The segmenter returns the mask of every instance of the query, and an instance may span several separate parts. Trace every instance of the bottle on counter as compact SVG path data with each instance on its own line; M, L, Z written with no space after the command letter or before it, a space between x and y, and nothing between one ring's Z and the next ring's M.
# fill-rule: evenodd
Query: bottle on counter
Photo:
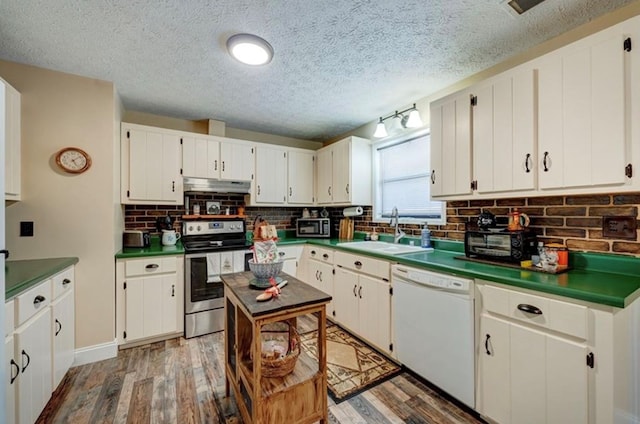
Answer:
M423 224L425 225L421 231L421 247L424 248L431 248L431 235L430 231L427 226L427 224Z

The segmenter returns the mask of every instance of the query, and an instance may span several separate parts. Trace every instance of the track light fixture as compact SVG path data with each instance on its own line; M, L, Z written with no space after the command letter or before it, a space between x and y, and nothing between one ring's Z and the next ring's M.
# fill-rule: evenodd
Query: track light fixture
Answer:
M423 125L419 112L416 107L415 102L413 106L405 110L398 111L388 116L380 118L373 136L376 138L380 138L387 137L389 134L384 121L393 117L389 130L393 134L398 132L405 128L416 128ZM409 115L405 115L408 111Z

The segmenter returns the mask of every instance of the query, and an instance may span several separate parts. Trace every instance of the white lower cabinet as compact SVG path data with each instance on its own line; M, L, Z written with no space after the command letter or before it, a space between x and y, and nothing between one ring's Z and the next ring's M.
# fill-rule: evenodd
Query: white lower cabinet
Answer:
M512 289L486 282L477 282L476 306L480 305L478 343L477 409L483 416L501 424L515 423L571 423L610 424L620 422L632 422L638 406L637 369L637 359L629 356L629 347L640 346L640 335L629 331L640 314L640 302L636 301L622 309L518 289Z
M571 340L503 320L483 313L481 319L480 387L481 399L481 413L499 423L577 423L588 423L587 347L585 343L578 343Z
M17 423L24 424L30 424L34 423L50 398L52 391L52 367L51 354L52 350L51 335L51 316L49 308L44 308L14 331L15 354L19 359L18 363L21 370L17 383Z
M53 391L57 388L66 373L73 363L75 350L75 326L74 291L71 290L53 301L51 307L52 312L53 338L53 372L52 376L53 380Z
M313 245L307 245L303 248L298 275L298 278L310 285L332 296L332 300L327 304L326 308L327 316L333 319L335 315L334 306L334 250Z
M390 266L388 262L338 251L334 258L335 266L334 285L334 304L335 318L339 323L374 345L384 353L391 354L392 350L391 339L391 295L389 278Z
M156 337L168 335L174 335L183 331L184 327L184 293L183 288L184 260L182 256L162 256L140 259L117 260L116 273L118 282L117 299L117 328L119 344L126 344Z

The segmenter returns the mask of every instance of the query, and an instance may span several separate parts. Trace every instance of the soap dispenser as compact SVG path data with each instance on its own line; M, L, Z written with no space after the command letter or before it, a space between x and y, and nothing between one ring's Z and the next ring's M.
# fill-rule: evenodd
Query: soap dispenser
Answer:
M423 228L421 231L421 247L424 248L431 248L431 235L430 231L427 226L427 224L424 224Z

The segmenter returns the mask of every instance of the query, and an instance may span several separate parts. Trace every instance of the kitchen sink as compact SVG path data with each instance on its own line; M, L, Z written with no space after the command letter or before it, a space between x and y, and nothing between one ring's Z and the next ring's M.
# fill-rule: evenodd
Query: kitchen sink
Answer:
M399 244L377 241L358 241L354 242L348 242L338 243L337 246L366 252L393 255L398 255L419 252L432 252L434 248L425 248L403 244Z

